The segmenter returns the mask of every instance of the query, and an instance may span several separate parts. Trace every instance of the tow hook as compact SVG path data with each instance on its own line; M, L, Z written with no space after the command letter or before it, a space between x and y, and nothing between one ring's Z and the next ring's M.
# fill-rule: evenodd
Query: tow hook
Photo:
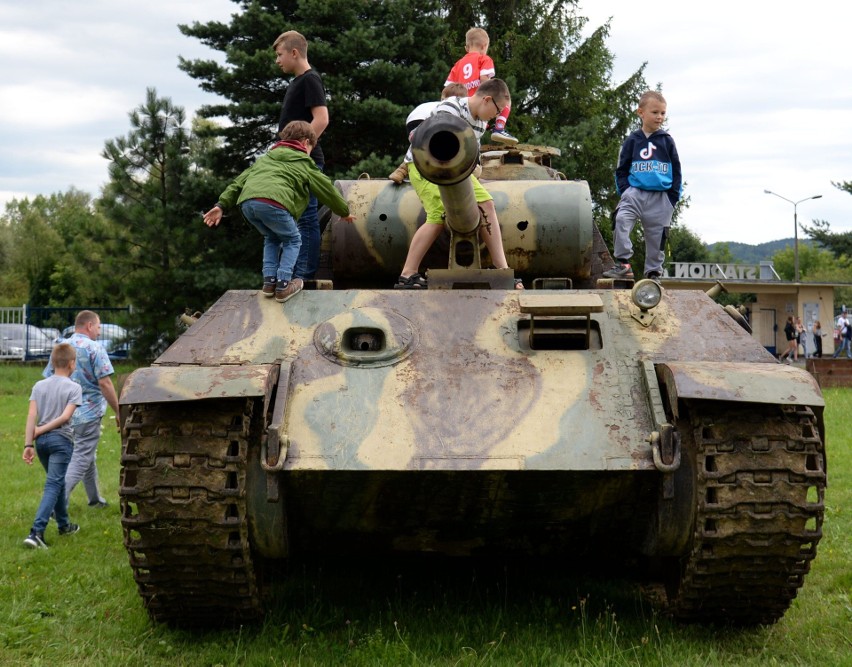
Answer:
M648 439L651 446L654 464L659 471L665 473L670 473L676 471L680 466L681 460L680 435L671 424L666 423L661 426L661 430L652 432Z

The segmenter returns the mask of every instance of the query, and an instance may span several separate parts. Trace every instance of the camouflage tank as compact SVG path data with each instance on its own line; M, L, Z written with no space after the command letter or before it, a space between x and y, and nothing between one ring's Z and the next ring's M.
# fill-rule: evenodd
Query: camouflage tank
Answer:
M442 184L452 236L427 257L429 290L390 290L424 210L410 186L369 179L337 183L357 218L354 224L331 218L323 236L334 279L318 281L282 305L255 290L227 292L148 368L136 370L126 382L121 395L122 463L120 490L124 539L139 592L152 619L181 626L254 621L265 614L260 564L312 553L366 554L428 551L454 555L533 554L593 559L604 553L647 560L665 584L665 608L677 618L705 622L772 623L782 616L801 586L821 536L825 474L823 399L810 374L778 362L704 291L664 291L649 280L624 290L599 276L611 261L593 221L588 184L566 180L548 166L554 150L522 145L483 152L483 178L493 194L512 271L482 269L474 222L464 219L466 176L474 167L469 137L457 126L442 124L419 133L416 157L421 173ZM514 274L523 276L530 290L512 290Z

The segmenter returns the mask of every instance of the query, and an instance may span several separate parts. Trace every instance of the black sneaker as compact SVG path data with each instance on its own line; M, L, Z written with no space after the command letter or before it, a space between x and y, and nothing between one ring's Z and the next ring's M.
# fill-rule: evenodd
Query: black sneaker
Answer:
M653 271L648 273L645 277L659 285L661 285L661 273Z
M48 549L48 544L44 540L43 533L31 532L29 536L24 540L24 545L29 548L36 549Z
M419 273L415 273L407 277L400 276L394 286L395 289L425 289L428 287L426 278Z
M109 503L105 500L98 500L87 503L90 508L103 509L109 506Z
M64 527L60 527L58 530L60 536L64 536L71 535L77 533L80 529L80 525L73 523L69 523Z
M613 268L601 274L606 278L625 279L633 279L634 275L630 263L624 263L622 264L618 264Z

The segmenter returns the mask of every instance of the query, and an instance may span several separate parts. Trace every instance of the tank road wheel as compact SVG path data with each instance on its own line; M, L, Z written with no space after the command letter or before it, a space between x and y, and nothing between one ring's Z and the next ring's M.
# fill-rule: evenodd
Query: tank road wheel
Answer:
M254 402L245 399L133 405L124 426L120 491L124 541L141 597L153 621L183 626L212 626L257 620L262 614L261 595L252 558L246 518L246 466L249 442L260 442L251 435Z
M824 513L824 489L826 481L824 450L814 414L808 407L796 406L691 403L691 417L678 424L682 437L692 439L696 456L697 513L690 552L681 560L679 574L668 590L671 614L682 620L747 625L773 623L782 616L801 587L819 542Z

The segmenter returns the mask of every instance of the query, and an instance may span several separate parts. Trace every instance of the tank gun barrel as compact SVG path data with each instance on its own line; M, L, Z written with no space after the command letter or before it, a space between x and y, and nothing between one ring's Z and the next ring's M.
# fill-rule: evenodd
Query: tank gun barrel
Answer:
M418 127L412 142L412 153L417 170L427 180L438 185L445 211L447 224L456 233L469 234L475 231L479 224L479 211L474 194L473 185L469 178L477 163L479 152L479 145L473 130L461 119L446 113L441 113L427 119Z

